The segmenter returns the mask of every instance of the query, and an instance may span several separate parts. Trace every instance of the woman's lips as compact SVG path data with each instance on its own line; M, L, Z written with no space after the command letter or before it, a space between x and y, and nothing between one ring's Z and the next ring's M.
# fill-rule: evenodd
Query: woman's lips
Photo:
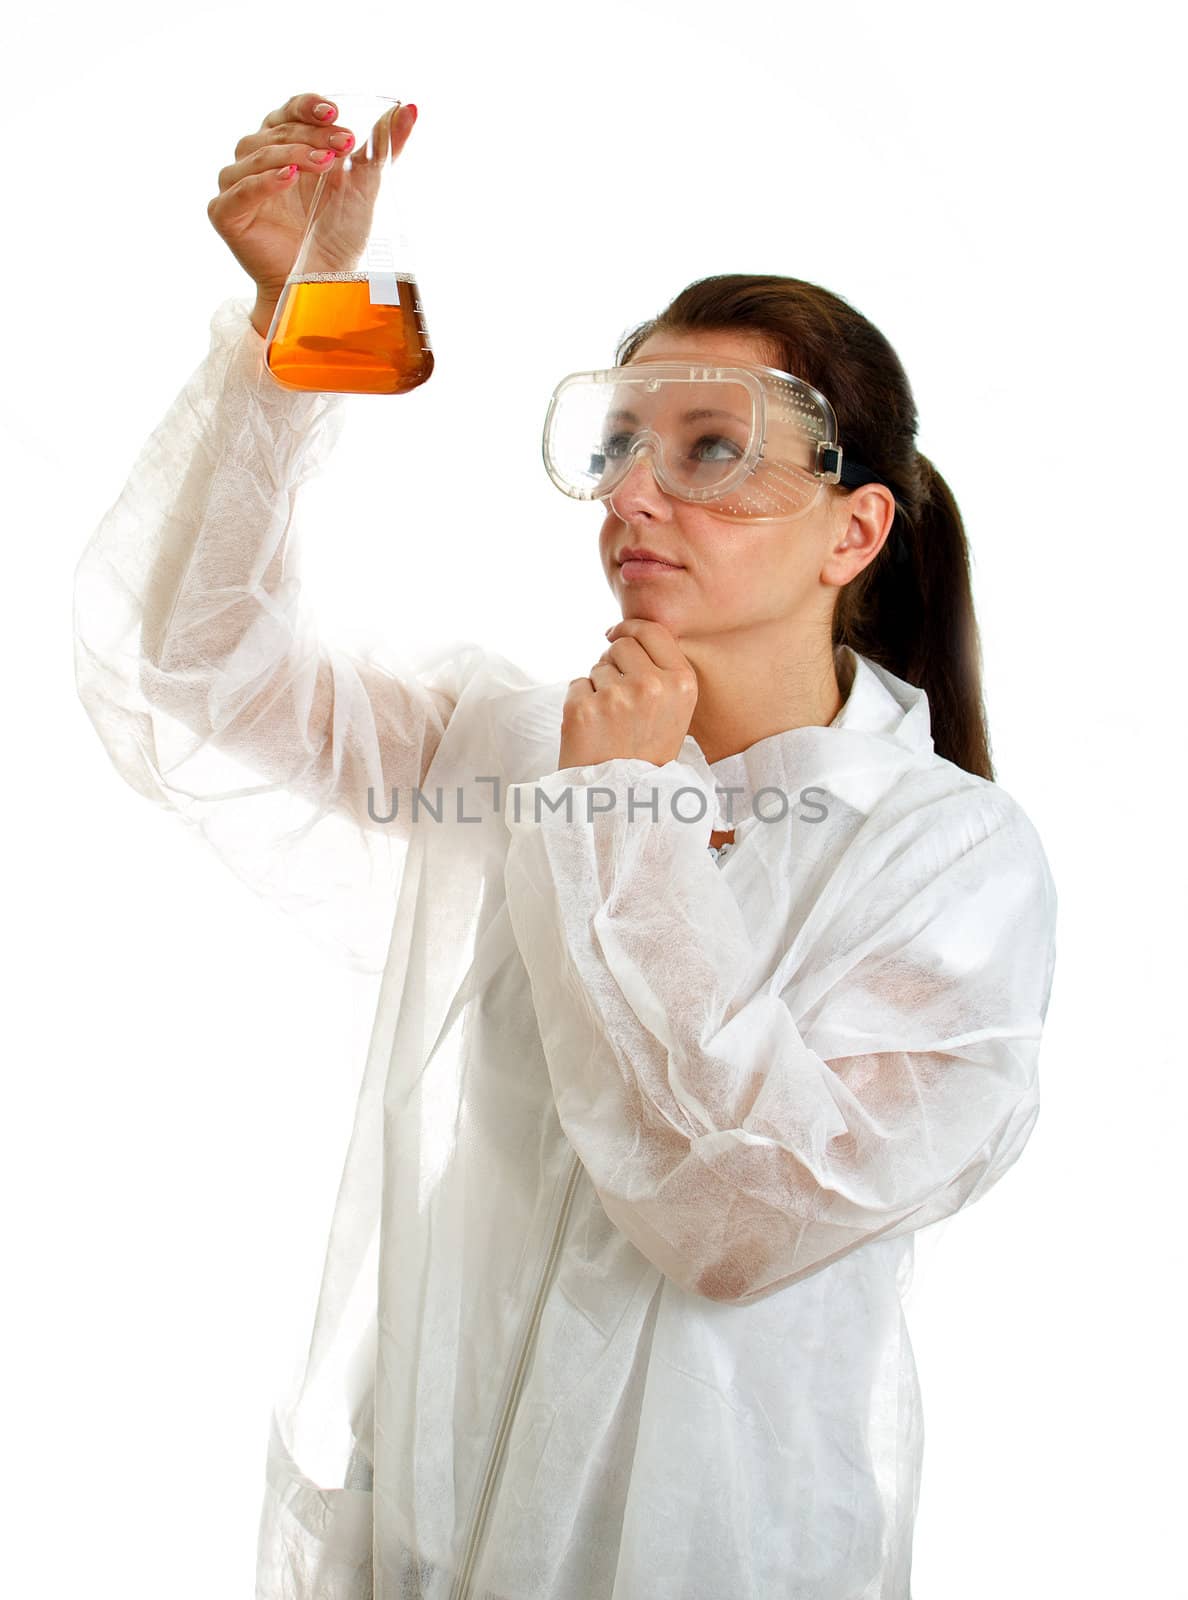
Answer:
M655 576L666 573L673 573L684 570L681 566L650 559L631 559L621 563L619 570L623 578L628 581Z

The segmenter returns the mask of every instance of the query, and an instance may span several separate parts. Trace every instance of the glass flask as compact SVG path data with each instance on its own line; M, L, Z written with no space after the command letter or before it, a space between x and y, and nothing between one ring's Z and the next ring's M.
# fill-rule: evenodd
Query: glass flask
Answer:
M328 97L337 110L332 126L348 129L357 141L345 155L338 155L316 179L302 239L266 335L265 365L275 381L290 390L401 395L427 381L435 365L417 286L401 185L396 178L400 157L392 153L393 124L402 101L364 91L350 91Z

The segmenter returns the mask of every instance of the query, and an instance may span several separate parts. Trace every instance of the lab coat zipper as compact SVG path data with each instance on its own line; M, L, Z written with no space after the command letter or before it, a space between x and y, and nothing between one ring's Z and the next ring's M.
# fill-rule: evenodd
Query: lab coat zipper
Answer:
M529 1325L512 1368L510 1390L499 1418L464 1552L462 1566L450 1592L450 1600L469 1600L471 1578L481 1538L484 1531L518 1402L535 1342L544 1305L551 1282L581 1169L580 1159L575 1154L569 1173L566 1189L538 1287Z
M507 1397L502 1407L472 1517L460 1570L450 1591L450 1600L470 1600L472 1575L518 1402L535 1342L543 1309L580 1172L580 1159L575 1155L570 1169L565 1192L538 1287L528 1328L510 1372ZM736 841L728 841L720 847L709 846L711 856L719 865ZM446 1032L454 1008L441 1032ZM500 914L507 916L505 905ZM462 996L455 1000L456 1007Z

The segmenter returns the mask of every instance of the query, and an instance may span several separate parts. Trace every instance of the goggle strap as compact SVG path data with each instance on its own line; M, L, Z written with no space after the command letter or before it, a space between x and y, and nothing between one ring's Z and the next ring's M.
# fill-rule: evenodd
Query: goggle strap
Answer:
M844 459L842 446L819 443L817 447L818 459L818 474L824 481L852 488L871 483L884 483L879 476L859 462Z

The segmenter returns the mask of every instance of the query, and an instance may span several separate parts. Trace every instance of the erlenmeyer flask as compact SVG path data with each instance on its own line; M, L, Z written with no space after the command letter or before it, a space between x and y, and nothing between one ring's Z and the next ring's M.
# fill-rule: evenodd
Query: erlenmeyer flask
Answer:
M320 174L310 203L304 235L269 327L265 355L267 370L285 388L307 391L403 394L426 382L435 367L419 295L398 170L403 157L392 154L392 124L402 102L360 90L329 97L338 110L334 123L353 132L356 143L346 155L338 157Z

